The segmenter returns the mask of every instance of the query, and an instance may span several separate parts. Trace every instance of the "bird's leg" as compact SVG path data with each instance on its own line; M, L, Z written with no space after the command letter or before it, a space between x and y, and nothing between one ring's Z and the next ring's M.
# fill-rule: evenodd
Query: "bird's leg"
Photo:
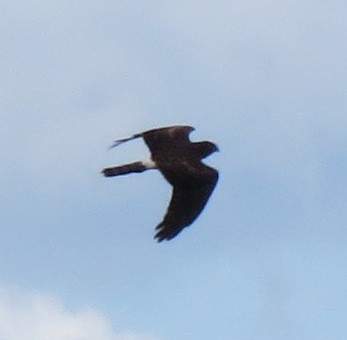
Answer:
M106 177L110 177L132 173L138 173L143 172L149 169L153 169L156 168L155 164L153 161L152 163L139 161L132 163L114 167L106 168L102 170L102 174Z

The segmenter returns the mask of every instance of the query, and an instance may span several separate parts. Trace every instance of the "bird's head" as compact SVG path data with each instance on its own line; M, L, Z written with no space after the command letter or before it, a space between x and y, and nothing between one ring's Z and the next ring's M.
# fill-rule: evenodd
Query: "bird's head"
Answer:
M207 157L213 153L218 151L219 153L219 149L216 144L213 143L208 141L201 141L203 142L198 142L194 143L194 148L200 159L203 159Z

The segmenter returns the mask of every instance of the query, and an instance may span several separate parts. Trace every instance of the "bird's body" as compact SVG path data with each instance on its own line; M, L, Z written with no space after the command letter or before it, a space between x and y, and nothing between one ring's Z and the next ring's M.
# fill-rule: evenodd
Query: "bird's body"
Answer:
M116 146L131 139L142 137L149 148L151 153L151 164L147 164L143 162L135 162L130 164L104 169L103 174L108 177L137 172L142 172L151 168L157 168L173 187L173 194L167 211L163 219L156 228L157 232L155 236L159 242L165 239L169 240L176 236L183 228L189 225L198 217L208 200L218 180L218 172L214 169L201 162L201 160L217 150L216 145L210 142L202 142L192 143L189 139L189 133L195 129L193 127L182 125L149 130L135 135L131 137L115 141L112 146Z

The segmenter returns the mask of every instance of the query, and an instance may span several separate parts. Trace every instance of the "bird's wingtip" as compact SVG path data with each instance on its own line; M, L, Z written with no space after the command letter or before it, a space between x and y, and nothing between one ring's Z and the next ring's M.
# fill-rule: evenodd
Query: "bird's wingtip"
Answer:
M157 231L154 237L154 239L156 239L158 243L162 242L164 240L169 241L174 238L181 232L182 228L174 228L170 227L164 223L164 221L160 223L159 223L156 228Z
M117 146L122 143L118 140L114 141L107 149L108 151Z
M114 141L108 148L108 150L109 150L121 144L134 139L141 137L143 135L140 133L138 134L136 134L130 137L119 139Z
M156 226L155 230L157 231L154 237L158 243L162 242L162 241L167 238L166 237L163 232L164 223L163 221L161 222Z

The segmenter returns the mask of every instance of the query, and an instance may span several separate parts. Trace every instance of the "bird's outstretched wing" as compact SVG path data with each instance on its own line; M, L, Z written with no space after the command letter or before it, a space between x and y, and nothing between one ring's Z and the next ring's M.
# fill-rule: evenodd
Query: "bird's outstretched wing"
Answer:
M164 159L171 158L172 154L176 154L190 146L189 133L196 129L192 127L187 125L178 125L174 126L153 129L138 133L126 138L115 140L109 148L109 149L117 146L126 142L137 138L142 137L150 150L152 159Z
M170 155L172 150L177 151L190 144L189 135L194 129L193 127L185 125L178 125L169 127L154 129L143 132L141 135L149 148L153 159L165 157L165 155Z
M183 183L180 179L173 187L173 191L170 203L167 211L163 219L156 228L157 232L155 238L160 242L163 240L169 240L173 238L184 229L183 228L191 224L199 215L205 206L218 180L218 171L201 163L193 181L189 181L191 170L187 177L188 181ZM176 172L184 172L184 169L180 170L176 170ZM179 177L182 174L178 174Z

